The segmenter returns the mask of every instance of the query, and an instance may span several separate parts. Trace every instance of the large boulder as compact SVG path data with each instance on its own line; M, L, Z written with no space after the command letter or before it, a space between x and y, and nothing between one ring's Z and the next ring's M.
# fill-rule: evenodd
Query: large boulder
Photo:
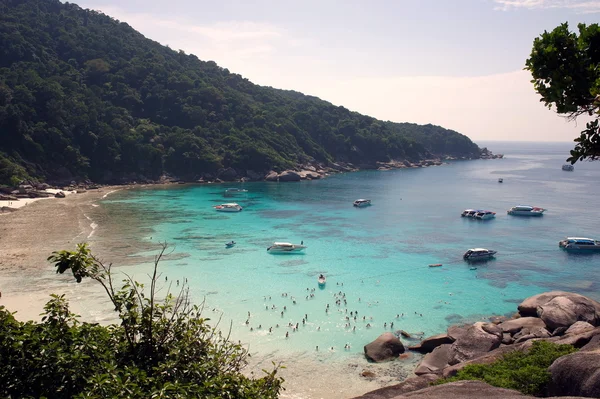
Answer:
M474 399L489 398L518 399L527 398L527 396L517 391L492 386L480 381L459 381L430 387L394 397L394 399L414 398L431 399Z
M502 340L502 332L500 328L490 323L478 322L469 327L451 346L450 351L450 359L448 363L452 365L472 359L499 347ZM491 331L490 325L496 327L497 331Z
M536 316L542 319L550 330L553 330L560 327L569 327L577 321L585 321L595 326L600 325L600 303L584 296L578 294L560 291L555 291L547 293L541 294L528 298L519 305L519 313L523 316Z
M292 182L299 181L301 180L301 176L297 172L288 170L283 172L279 175L279 181L282 182Z
M263 175L252 170L247 170L246 173L247 176L250 180L255 181L261 180L263 177Z
M392 333L386 332L381 335L374 341L364 346L365 357L370 360L376 362L381 362L397 358L402 353L404 353L405 349L401 341Z
M504 332L512 334L518 333L520 331L524 328L535 329L542 328L546 328L545 323L540 319L536 317L521 317L521 318L509 320L503 322L498 325L502 330Z
M66 194L62 191L58 191L57 193L56 191L55 197L58 198L65 198L66 196Z
M279 177L278 173L274 171L271 171L267 173L264 178L267 181L278 181Z
M582 321L577 321L566 330L564 334L576 334L583 333L587 331L591 331L595 329L595 327L589 323Z
M367 393L353 399L392 399L397 397L402 394L419 390L430 386L432 382L438 379L438 376L431 374L427 374L407 379L401 383L378 389Z
M596 347L595 349L589 350L584 350L558 358L549 368L552 377L552 381L550 385L550 394L555 395L568 395L588 397L600 397L600 348Z
M454 340L447 335L449 334L439 334L423 339L420 344L413 346L409 347L410 350L414 350L423 353L427 353L431 352L436 348L444 344L451 344Z
M416 375L433 374L441 374L442 370L447 366L450 359L450 352L451 344L444 344L437 347L430 353L426 354L414 372Z

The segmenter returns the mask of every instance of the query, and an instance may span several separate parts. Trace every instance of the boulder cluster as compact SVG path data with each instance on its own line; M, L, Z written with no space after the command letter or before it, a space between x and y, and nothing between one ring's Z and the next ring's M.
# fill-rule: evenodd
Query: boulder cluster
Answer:
M499 390L480 382L469 385L464 382L449 384L428 388L431 382L443 377L451 377L468 364L490 364L511 351L527 351L537 339L560 344L571 344L580 351L561 357L548 368L552 377L550 396L569 395L579 397L600 397L600 303L582 295L560 291L554 291L527 298L518 307L518 313L512 317L492 317L489 322L478 322L471 325L451 326L446 333L426 338L416 345L407 349L426 354L414 372L416 376L399 384L368 393L359 398L370 399L413 397L417 398L452 397L455 390L463 392L461 397L484 397L476 390ZM395 340L386 333L364 348L367 358L375 361L390 360L405 350L398 338L394 336ZM501 397L522 397L518 392L510 391L510 395ZM403 349L387 350L387 348L399 346ZM468 395L469 387L473 388L473 396Z

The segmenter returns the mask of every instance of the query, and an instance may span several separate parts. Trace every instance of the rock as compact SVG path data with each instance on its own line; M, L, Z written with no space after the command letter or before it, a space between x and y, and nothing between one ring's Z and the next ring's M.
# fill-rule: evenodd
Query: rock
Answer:
M416 375L433 374L441 374L443 369L448 365L451 356L450 352L451 344L444 344L437 347L430 353L426 354L414 372Z
M461 326L453 325L454 326L450 326L447 330L447 333L448 337L454 341L458 340L458 339L466 333L469 327L468 325Z
M540 319L536 317L522 317L520 318L506 321L498 325L502 330L502 331L507 333L514 334L520 331L525 327L530 329L535 328L546 328L545 323Z
M440 334L433 336L423 339L420 344L408 348L411 350L414 350L423 353L428 353L432 351L441 345L446 344L450 344L454 341L446 334Z
M447 367L443 369L442 377L446 378L451 377L466 366L472 364L489 364L494 362L502 358L506 354L515 351L524 351L529 349L530 345L528 345L530 341L524 343L516 345L512 345L502 346L471 360Z
M431 374L427 374L407 379L401 383L372 391L354 399L390 399L395 398L402 394L415 391L429 387L431 383L439 378L438 376Z
M502 339L501 343L505 345L509 345L513 343L514 341L510 333L503 333Z
M237 179L238 175L234 168L229 167L224 169L219 170L218 174L217 175L218 178L224 181L233 181Z
M376 376L377 375L373 372L368 370L363 370L361 374L362 377L371 378L375 378Z
M560 336L564 335L564 333L569 329L566 327L559 327L553 330L555 331L552 332L552 336Z
M565 334L577 334L582 333L588 331L594 330L595 327L589 323L582 321L577 321L566 330Z
M499 333L492 333L486 332L483 328L483 326L490 323L477 322L467 329L466 332L462 335L451 345L450 352L450 359L448 363L452 365L472 359L499 347L502 339L502 334L500 329L498 327Z
M271 171L267 173L267 174L264 178L264 180L269 181L278 181L279 176L276 171Z
M489 318L489 321L494 324L500 324L504 322L509 320L508 317L504 316L493 316Z
M577 348L581 348L588 344L592 339L600 334L600 327L597 327L593 330L591 330L575 333L566 334L562 336L553 337L547 340L558 344L567 344L572 345Z
M59 191L55 194L55 198L65 198L66 196L64 192L63 191Z
M298 173L293 171L288 170L283 172L279 175L279 181L282 182L291 182L300 181L301 177Z
M402 353L406 350L400 340L392 333L387 332L382 334L374 341L368 344L364 348L365 356L370 360L376 362L380 362L397 358Z
M402 336L409 339L413 339L412 335L407 332L403 330L397 330L395 334L398 336Z
M458 381L455 382L439 385L429 387L408 393L393 397L393 399L400 399L411 398L416 399L420 398L425 399L472 399L491 398L516 399L527 398L527 396L517 391L495 387L480 381Z
M19 199L15 196L11 195L0 194L0 200L7 201L16 201Z
M550 337L550 333L544 328L537 328L539 329L534 329L529 332L530 333L524 334L523 334L517 338L517 335L514 336L515 340L515 343L520 343L531 339L538 338L548 338Z
M596 348L588 351L583 351L560 357L550 366L549 371L552 377L552 381L548 392L552 395L568 395L588 397L600 397L600 349Z
M541 294L528 298L519 305L518 309L522 316L539 316L551 331L559 327L569 327L577 321L585 321L595 326L600 325L600 303L586 297L578 294L560 291L555 291L547 293Z
M486 333L496 335L502 337L503 332L502 329L495 324L491 323L483 323L481 327L483 331L488 332Z

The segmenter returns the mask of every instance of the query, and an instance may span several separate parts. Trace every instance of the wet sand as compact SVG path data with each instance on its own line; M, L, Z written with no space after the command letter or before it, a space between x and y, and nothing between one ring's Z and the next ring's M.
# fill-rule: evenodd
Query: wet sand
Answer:
M65 294L74 313L82 315L81 321L109 323L117 320L103 290L94 282L87 280L78 285L70 274L57 275L53 265L46 261L53 251L75 248L77 243L88 242L94 254L107 263L114 263L118 268L152 262L154 257L135 255L141 253L158 253L160 243L149 243L140 239L140 229L145 228L141 219L125 207L113 207L109 215L105 206L99 206L98 201L117 191L131 189L120 185L67 196L63 199L51 198L32 202L18 210L0 215L0 305L15 313L19 320L39 320L41 312L51 293ZM287 367L278 373L285 378L285 389L280 396L287 399L350 398L381 387L397 383L412 375L416 358L407 361L379 364L367 363L362 354L352 358L339 357L325 349L318 353L300 353L292 357L274 353L255 353L250 346L249 366L243 372L248 375L262 376L262 369L272 369L272 362L281 363ZM361 376L364 371L372 372L371 376Z

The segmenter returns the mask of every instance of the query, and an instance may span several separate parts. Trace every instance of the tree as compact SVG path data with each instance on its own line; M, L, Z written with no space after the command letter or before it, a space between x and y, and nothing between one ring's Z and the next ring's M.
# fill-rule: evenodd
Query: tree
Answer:
M564 115L573 120L582 115L586 115L595 119L586 123L586 127L574 141L578 144L570 152L570 157L566 160L573 164L580 160L588 159L593 160L600 158L600 127L599 123L600 111L600 26L596 24L587 25L583 24L578 24L579 34L569 31L568 24L564 23L549 32L545 31L542 35L534 40L532 51L526 62L526 69L532 73L534 88L542 96L541 101L549 108L555 107L558 114Z
M4 307L0 305L0 351L2 362L0 369L0 397L107 398L185 398L274 399L278 397L283 379L277 376L278 366L261 378L248 378L241 373L249 352L239 344L234 344L219 329L208 325L209 319L202 317L202 307L191 305L185 283L175 296L168 290L165 298L158 298L159 280L158 265L167 248L165 244L156 259L148 288L126 275L125 284L120 290L115 287L110 265L106 266L92 255L86 244L78 244L76 251L56 251L48 259L55 264L58 274L70 270L79 283L86 277L96 281L104 288L121 320L119 325L102 326L95 323L78 322L76 315L70 312L65 297L54 295L45 308L45 313L41 323L17 321Z

